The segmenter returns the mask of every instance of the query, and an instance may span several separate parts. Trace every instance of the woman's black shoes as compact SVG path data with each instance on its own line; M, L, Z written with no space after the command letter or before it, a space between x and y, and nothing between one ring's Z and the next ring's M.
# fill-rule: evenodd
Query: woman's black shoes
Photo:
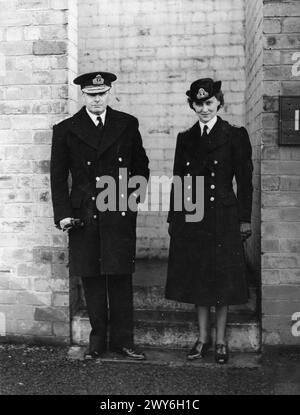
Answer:
M209 349L211 346L211 341L204 343L198 340L197 340L193 347L190 351L187 356L187 359L192 360L198 359L202 359L207 353Z
M226 364L228 361L229 354L228 351L228 346L225 344L216 344L215 347L215 359L216 363L221 364Z
M187 356L187 359L190 360L201 359L205 357L207 353L211 346L211 341L204 343L198 340L197 340L193 347L190 351ZM221 364L226 364L228 361L229 356L228 347L226 344L216 344L215 347L215 359L216 363Z

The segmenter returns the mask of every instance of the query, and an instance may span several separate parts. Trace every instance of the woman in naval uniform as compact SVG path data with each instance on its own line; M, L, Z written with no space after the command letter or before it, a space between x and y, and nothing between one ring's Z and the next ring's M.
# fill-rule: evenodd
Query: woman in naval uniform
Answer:
M216 327L215 358L217 363L226 363L228 359L228 348L225 337L228 311L228 305L247 303L248 293L243 245L243 241L251 235L252 179L253 167L251 157L252 151L248 133L244 127L236 127L221 119L217 113L224 103L224 98L221 89L221 81L215 82L209 78L194 81L187 92L189 106L196 114L199 120L188 130L178 135L175 154L173 174L183 179L188 179L179 192L173 181L168 219L169 224L170 244L166 290L166 299L195 304L199 328L199 337L187 356L189 360L203 358L211 346L210 325L210 307L214 305L216 312ZM195 221L186 218L192 218L191 206L196 206L204 202L203 217ZM196 201L196 177L199 197L200 177L204 178L204 194L201 201ZM234 177L237 185L236 194L233 189ZM183 209L177 209L178 201L182 203Z

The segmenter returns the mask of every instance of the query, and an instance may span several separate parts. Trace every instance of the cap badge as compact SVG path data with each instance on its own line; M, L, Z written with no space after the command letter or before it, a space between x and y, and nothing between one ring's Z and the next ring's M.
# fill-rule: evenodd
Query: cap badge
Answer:
M104 80L100 74L98 75L94 78L92 82L93 82L93 85L102 85L104 84Z
M200 88L197 94L197 99L201 99L207 97L209 95L207 91L206 91L202 88Z

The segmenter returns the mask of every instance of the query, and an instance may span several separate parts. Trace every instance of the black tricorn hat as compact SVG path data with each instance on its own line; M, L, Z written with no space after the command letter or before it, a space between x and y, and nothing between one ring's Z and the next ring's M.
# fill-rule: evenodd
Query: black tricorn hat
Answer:
M190 87L190 90L186 91L186 94L193 102L200 103L212 97L218 92L220 91L222 83L221 81L213 81L213 79L209 78L202 78L204 79L199 79L193 82Z
M117 79L116 75L112 73L99 71L99 72L86 73L81 75L74 79L74 84L81 86L82 91L91 94L101 93L105 92L111 88L111 83Z

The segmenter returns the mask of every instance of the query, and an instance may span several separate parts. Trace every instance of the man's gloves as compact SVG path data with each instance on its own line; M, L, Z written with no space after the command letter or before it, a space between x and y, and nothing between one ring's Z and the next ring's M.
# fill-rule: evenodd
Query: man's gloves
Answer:
M62 230L65 231L69 226L70 228L71 224L72 218L65 218L63 219L59 222L59 223Z
M62 230L65 231L69 230L73 228L78 228L83 226L83 222L79 219L69 218L63 218L59 223Z
M241 222L240 225L240 234L243 242L251 236L251 224L247 222Z

